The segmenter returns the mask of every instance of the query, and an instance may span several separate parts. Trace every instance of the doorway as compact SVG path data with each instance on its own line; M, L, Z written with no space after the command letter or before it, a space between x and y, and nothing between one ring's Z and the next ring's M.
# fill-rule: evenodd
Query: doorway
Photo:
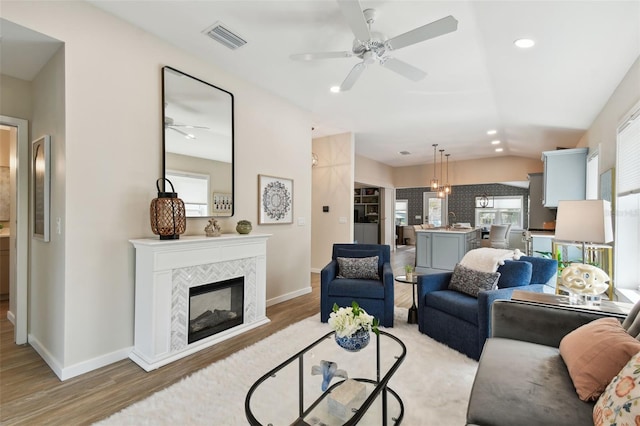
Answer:
M447 198L439 198L436 192L423 192L423 222L432 225L435 227L447 226L447 210L448 212Z
M28 184L29 162L28 121L21 119L0 115L0 129L8 135L9 145L9 179L10 183L9 196L9 245L10 249L9 260L9 309L6 317L14 324L14 338L17 345L27 343L27 319L28 297L27 287L28 267L28 217L28 204L29 188Z

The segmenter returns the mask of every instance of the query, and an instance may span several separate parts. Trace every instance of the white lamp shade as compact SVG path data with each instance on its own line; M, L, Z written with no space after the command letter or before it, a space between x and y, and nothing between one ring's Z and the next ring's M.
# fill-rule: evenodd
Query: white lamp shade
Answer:
M611 210L610 202L602 200L561 200L558 204L556 222L555 239L561 241L586 242L584 243L603 244L613 241Z

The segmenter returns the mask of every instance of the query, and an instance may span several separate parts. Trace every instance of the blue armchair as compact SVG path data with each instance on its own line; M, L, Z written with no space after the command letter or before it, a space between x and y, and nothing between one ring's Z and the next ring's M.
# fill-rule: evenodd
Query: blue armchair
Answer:
M491 306L496 299L510 299L514 289L542 293L546 284L555 287L557 260L523 256L517 261L507 261L497 269L501 274L498 283L498 288L494 290L480 291L477 298L448 288L452 272L418 276L417 284L418 298L418 317L419 331L474 359L478 360L491 329Z
M390 263L390 249L389 245L364 244L334 244L331 262L321 270L321 322L327 322L335 302L341 307L350 306L354 300L371 315L379 319L381 326L393 327L394 309L394 280L393 273ZM360 258L378 256L378 272L379 280L351 278L339 278L339 268L337 258Z

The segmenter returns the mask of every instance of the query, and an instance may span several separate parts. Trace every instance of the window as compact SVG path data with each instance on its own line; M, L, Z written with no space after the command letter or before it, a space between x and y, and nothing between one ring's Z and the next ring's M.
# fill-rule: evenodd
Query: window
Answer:
M640 252L640 108L635 107L635 112L618 128L617 145L616 189L617 195L615 209L615 284L617 288L636 289L640 284L640 264L638 260Z
M408 225L408 200L396 200L395 205L395 224L400 226L404 225Z
M486 204L486 199L483 200L484 197L476 197L475 204L475 226L488 227L492 224L511 224L513 229L523 229L523 196L497 196L490 197L487 207L482 207L483 204Z
M209 181L209 175L198 174L187 172L166 170L166 176L172 183L176 192L178 193L178 197L182 199L185 205L186 216L208 216L207 205L208 207ZM165 189L170 191L170 187Z

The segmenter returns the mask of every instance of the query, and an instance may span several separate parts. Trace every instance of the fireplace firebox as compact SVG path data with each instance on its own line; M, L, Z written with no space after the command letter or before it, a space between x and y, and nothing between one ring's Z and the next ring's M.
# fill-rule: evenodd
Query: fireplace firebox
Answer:
M244 277L238 277L226 280L189 288L189 316L188 339L189 344L237 326L243 324L244 318Z

